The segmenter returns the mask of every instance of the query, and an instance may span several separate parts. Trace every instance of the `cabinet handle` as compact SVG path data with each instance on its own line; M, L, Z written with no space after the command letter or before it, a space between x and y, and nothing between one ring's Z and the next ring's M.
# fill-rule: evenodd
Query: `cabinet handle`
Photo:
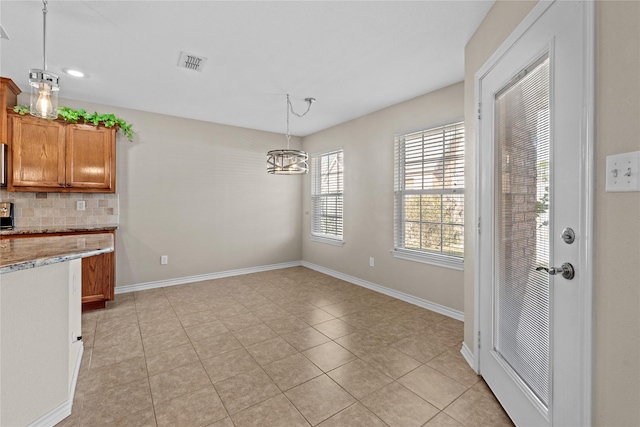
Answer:
M63 183L59 183L60 188L61 187L64 187L66 185Z
M71 183L66 183L66 187L71 187L72 186Z

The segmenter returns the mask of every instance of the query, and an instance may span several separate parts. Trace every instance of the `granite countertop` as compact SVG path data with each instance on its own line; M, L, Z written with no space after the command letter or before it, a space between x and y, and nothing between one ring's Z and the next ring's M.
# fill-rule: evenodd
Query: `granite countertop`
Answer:
M118 228L118 224L99 224L95 225L58 225L42 226L20 227L15 227L11 229L0 230L0 236L11 235L38 234L72 232L84 232L107 231L112 231Z
M82 258L114 251L114 239L111 233L92 234L42 237L0 240L0 274L8 273L60 262L68 261L73 259Z

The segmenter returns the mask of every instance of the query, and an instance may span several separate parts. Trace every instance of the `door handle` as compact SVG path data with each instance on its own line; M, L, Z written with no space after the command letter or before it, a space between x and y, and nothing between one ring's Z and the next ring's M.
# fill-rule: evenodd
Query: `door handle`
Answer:
M561 274L564 279L571 280L575 277L575 270L571 263L563 263L561 267L553 267L549 268L541 266L536 268L536 271L546 271L550 275L554 275Z

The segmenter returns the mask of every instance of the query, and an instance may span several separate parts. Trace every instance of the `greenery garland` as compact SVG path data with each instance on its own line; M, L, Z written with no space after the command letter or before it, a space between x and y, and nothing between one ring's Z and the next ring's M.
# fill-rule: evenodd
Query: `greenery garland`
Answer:
M83 109L76 110L65 106L58 106L58 118L62 119L70 123L76 124L81 121L86 124L91 124L98 126L101 124L108 128L112 128L117 125L118 128L129 141L133 141L133 135L132 124L128 124L125 120L117 117L113 114L108 114L88 113ZM30 111L29 106L24 105L14 106L13 111L21 115L27 115Z

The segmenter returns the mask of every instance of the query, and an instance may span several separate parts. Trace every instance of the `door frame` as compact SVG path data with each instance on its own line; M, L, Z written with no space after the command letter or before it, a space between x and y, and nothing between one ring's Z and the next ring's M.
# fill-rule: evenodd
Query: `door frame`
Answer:
M585 0L583 4L582 29L582 53L584 73L582 107L580 130L580 180L583 184L578 190L580 198L579 217L580 230L578 232L584 241L579 250L580 268L581 279L583 283L580 295L580 333L583 346L575 352L576 362L580 364L582 375L582 390L577 399L580 405L579 411L582 425L593 425L592 400L594 335L593 286L594 211L595 189L595 136L594 132L595 106L595 1ZM472 368L482 376L482 366L480 358L480 332L481 312L480 265L483 260L480 245L482 190L481 185L482 134L481 107L482 80L521 37L545 12L555 1L540 0L530 12L477 72L474 77L475 105L478 113L475 118L475 178L474 228L476 235L475 243L474 280L474 324L473 347L474 354Z

